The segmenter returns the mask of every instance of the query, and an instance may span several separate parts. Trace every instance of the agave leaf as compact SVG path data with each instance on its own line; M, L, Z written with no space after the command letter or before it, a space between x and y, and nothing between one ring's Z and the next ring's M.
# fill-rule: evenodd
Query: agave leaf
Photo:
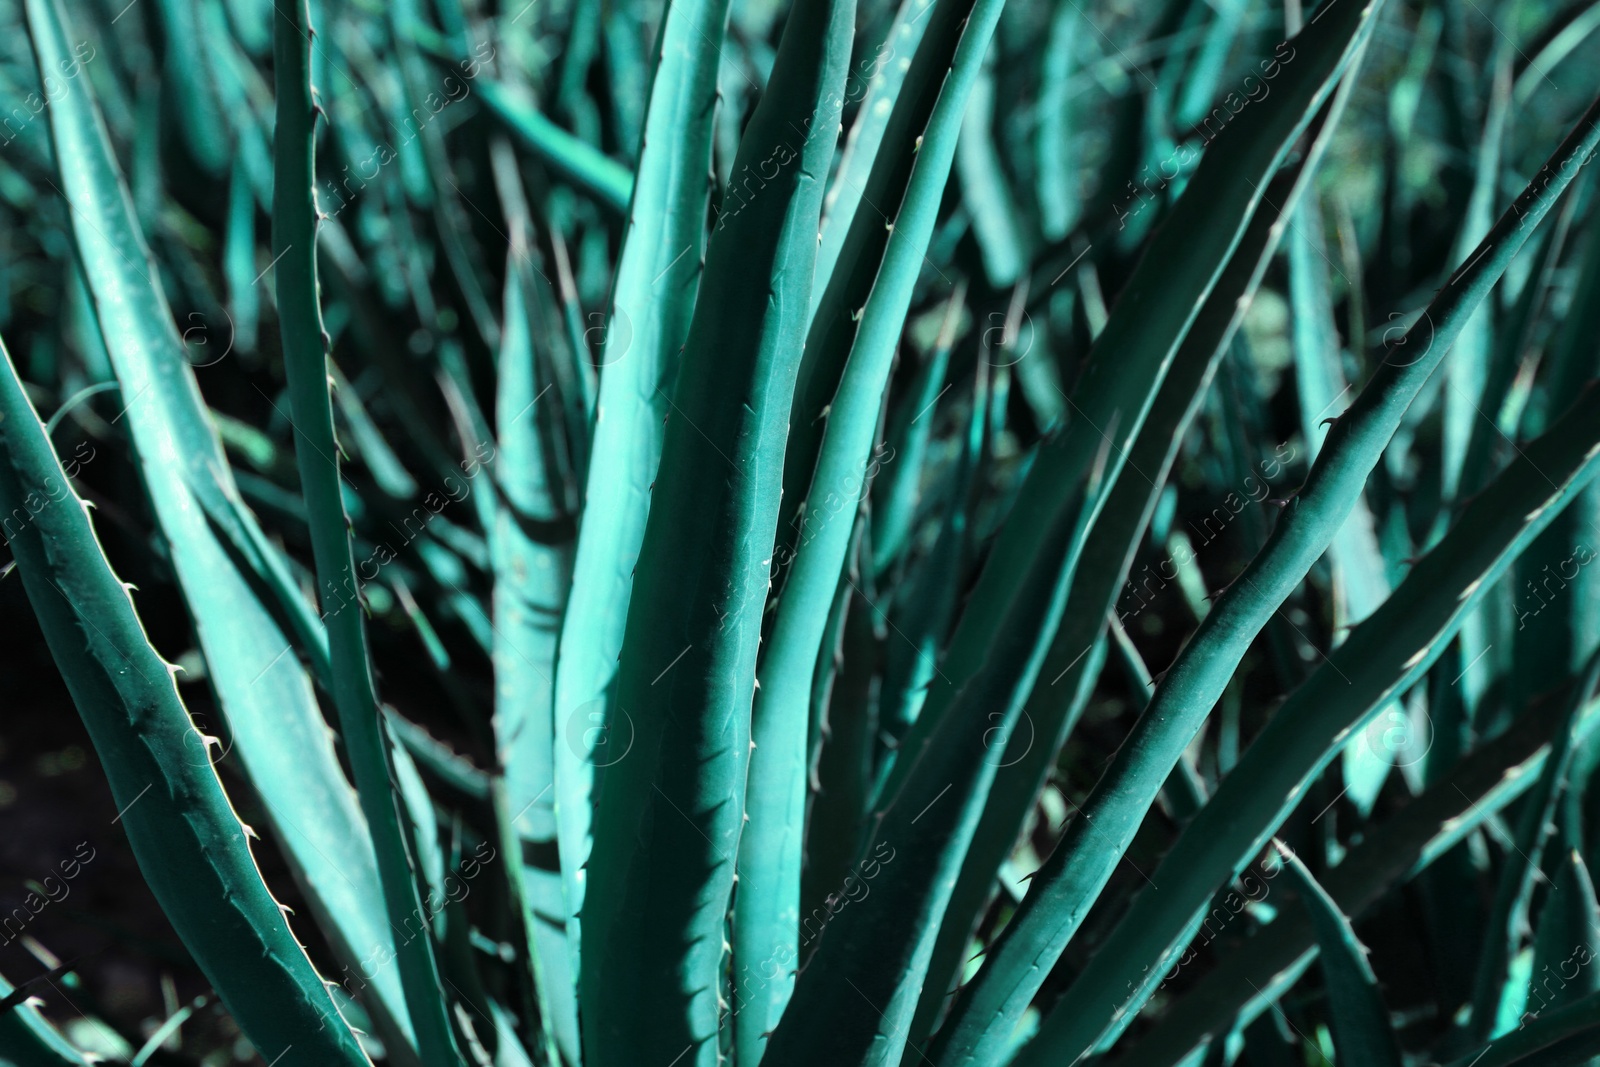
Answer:
M874 467L872 452L890 372L963 129L963 122L1003 0L988 6L975 6L921 137L912 169L825 423L803 521L768 642L761 657L753 717L753 741L746 812L749 824L740 846L740 866L748 885L736 900L733 951L743 961L798 958L800 875L803 845L809 715L814 669L846 556L858 506ZM788 995L788 981L763 982L760 1006L742 997L735 1046L742 1058L758 1058L765 1035L776 1025ZM959 553L965 537L965 522L945 527ZM953 598L954 584L944 580L943 586ZM929 617L937 625L937 609Z
M1041 82L1035 152L1038 161L1036 178L1041 233L1047 240L1060 241L1066 237L1076 222L1081 209L1080 192L1075 186L1076 169L1072 152L1076 113L1069 91L1070 80L1076 70L1074 53L1083 15L1076 4L1059 4L1055 9L1041 63Z
M260 292L252 283L255 276L255 220L256 202L241 154L235 161L230 180L229 214L223 263L227 284L228 302L234 328L234 339L240 350L251 353L256 349L260 310Z
M1482 420L1492 341L1494 303L1486 300L1466 322L1441 377L1441 495L1447 503L1482 486L1463 481L1473 430ZM1463 624L1458 641L1461 663L1459 684L1452 685L1452 698L1459 697L1463 717L1476 724L1484 712L1485 695L1497 675L1503 674L1512 642L1506 629L1512 615L1505 609L1507 588L1503 584L1493 592L1486 605ZM1511 45L1503 38L1494 55L1492 90L1484 133L1478 147L1476 171L1466 219L1458 236L1455 259L1460 260L1488 229L1498 194L1502 147L1511 98ZM1443 508L1437 514L1438 522L1446 521L1447 513ZM1450 905L1458 908L1464 901L1457 895ZM1458 941L1453 948L1465 947Z
M178 696L171 667L151 648L127 590L110 569L87 518L5 353L0 347L0 437L5 459L0 466L0 506L27 593L64 679L95 744L141 870L173 926L256 1048L287 1063L363 1065L368 1062L261 878L246 842L246 831L234 813L208 755L208 741L199 733ZM36 35L49 34L38 10L31 10ZM25 522L12 529L19 512Z
M404 745L421 770L425 770L436 784L442 783L446 795L459 802L456 806L467 806L488 801L491 787L490 778L470 762L430 735L424 729L386 707L389 729L399 743Z
M648 126L648 97L654 86L645 76L651 36L649 6L639 0L622 0L603 9L604 50L608 75L618 90L610 94L614 121L618 131L618 140L639 156L643 154L643 136Z
M1130 983L1166 969L1182 933L1219 884L1242 868L1295 806L1311 780L1380 704L1415 682L1439 656L1462 619L1521 550L1600 469L1596 413L1600 413L1600 389L1590 389L1552 432L1527 446L1523 455L1472 502L1446 537L1420 561L1381 609L1362 624L1290 697L1150 877L1162 890L1137 895L1128 913L1046 1019L1037 1038L1017 1061L1020 1066L1091 1046L1111 1019L1136 1011L1143 999L1125 997ZM1037 883L1026 901L1045 899ZM1027 921L1020 914L1012 929Z
M518 1040L512 1014L496 1000L490 999L489 1004L498 1038L498 1044L494 1061L494 1067L536 1067Z
M89 1061L48 1022L30 1002L15 1004L0 1014L0 1061L12 1063L17 1067L88 1067ZM7 981L0 977L0 998L10 998L15 990Z
M1517 72L1514 87L1514 101L1519 108L1524 107L1536 89L1550 82L1549 73L1600 26L1600 3L1579 3L1566 8L1554 17L1551 23L1527 49L1528 54L1518 53L1525 62Z
M778 173L762 187L730 192L712 238L673 397L628 615L610 729L632 731L631 751L607 770L599 797L584 907L585 963L579 982L586 1062L592 1067L637 1063L643 1057L701 1065L717 1062L725 919L742 823L757 651L778 513L784 446L814 267L823 178L834 149L853 29L854 0L800 6L789 16L770 81L741 142L733 174L774 162ZM797 772L804 787L809 683L798 727ZM753 892L777 892L759 881L741 888Z
M831 275L817 278L821 294L817 296L797 381L783 476L783 523L779 528L777 562L780 569L796 558L798 544L807 534L807 512L817 510L830 492L838 492L837 482L816 482L818 458L831 407L852 352L855 336L886 260L898 213L920 155L919 143L942 96L942 87L976 6L974 0L942 0L921 17L927 24L912 56L896 56L895 63L909 63L860 198L868 210L855 210ZM915 281L915 270L907 283L903 262L885 276L896 291ZM877 317L879 332L892 325L897 332L904 322ZM881 300L880 309L900 304L900 296ZM906 219L907 223L929 210L925 203ZM920 168L930 182L937 167ZM882 341L871 341L864 350L876 350ZM901 254L911 246L900 241Z
M1367 1064L1373 1067L1401 1067L1402 1059L1390 1018L1379 991L1377 979L1367 959L1368 950L1359 940L1349 919L1293 852L1274 840L1286 870L1308 910L1316 936L1327 987L1334 1045L1341 1062Z
M1468 1025L1471 1038L1478 1043L1495 1036L1493 1031L1510 964L1529 924L1528 914L1536 881L1542 876L1540 868L1546 837L1552 829L1557 801L1571 763L1574 746L1572 723L1566 723L1554 735L1551 754L1519 816L1512 849L1501 872L1476 974ZM1575 718L1600 681L1600 654L1593 658L1571 701L1571 715Z
M329 370L334 398L344 425L350 431L352 455L365 465L380 490L399 500L410 501L419 497L419 489L415 480L405 468L362 402L358 391L344 376L330 357Z
M991 61L973 86L971 105L966 109L956 159L964 205L972 221L973 232L979 245L987 278L992 288L1003 289L1013 285L1024 270L1028 256L1021 224L1015 213L1012 196L995 142L995 78Z
M1519 716L1507 731L1468 754L1444 778L1376 828L1323 878L1326 889L1346 914L1358 918L1394 887L1411 879L1532 788L1549 756L1551 734L1568 714L1565 700L1552 698L1541 701ZM1167 1009L1155 1026L1114 1062L1115 1067L1170 1067L1208 1036L1223 1033L1236 1017L1243 1024L1263 1013L1297 981L1316 956L1316 942L1307 914L1292 903L1264 930L1255 935ZM1590 703L1582 713L1581 727L1591 739L1600 725L1600 704ZM1240 881L1251 896L1260 891L1261 879L1252 873Z
M1195 753L1192 747L1170 775L1162 790L1161 799L1170 816L1181 826L1190 821L1207 799L1208 789L1205 781L1195 765ZM1135 705L1141 707L1144 702L1141 697L1153 690L1155 683L1141 655L1119 619L1112 618L1110 622L1107 642L1129 679Z
M1278 165L1324 101L1350 57L1368 39L1380 1L1364 6L1340 0L1290 44L1293 62L1277 62L1274 92L1221 130L1189 182L1168 223L1159 232L1124 287L1117 309L1096 341L1073 398L1074 418L1042 444L964 611L941 666L941 678L907 744L914 750L919 732L936 730L946 704L984 657L990 636L1055 507L1066 506L1062 487L1077 485L1115 422L1117 429L1106 479L1117 478L1178 347L1230 257Z
M1232 0L1214 5L1190 5L1203 16L1209 7L1212 17L1193 61L1185 70L1174 105L1173 118L1178 126L1186 128L1202 124L1218 107L1217 95L1230 53L1239 35L1249 5L1241 0ZM1230 106L1225 98L1220 104L1224 107ZM1299 27L1291 27L1293 33Z
M572 527L551 481L552 473L540 427L542 413L557 410L550 400L543 409L527 292L532 288L526 211L507 216L512 229L502 309L501 347L498 360L496 477L500 498L492 537L495 574L493 597L496 749L505 774L505 804L519 847L514 865L524 868L519 882L527 896L527 920L539 982L540 1017L568 1066L580 1063L575 975L576 954L567 939L568 908L559 862L528 863L522 856L558 859L554 760L556 745L554 689L559 632L572 569Z
M882 1067L900 1063L940 923L998 765L997 752L976 752L969 744L969 721L986 721L996 737L1009 737L1041 666L1065 604L1071 570L1066 547L1081 536L1088 508L1062 516L1033 572L1019 590L989 661L962 691L948 724L915 756L916 772L907 776L904 787L875 813L869 841L859 854L863 878L874 882L868 895L837 911L822 933L821 942L796 985L794 997L770 1041L767 1055L776 1063L820 1063ZM1085 502L1100 490L1092 479L1104 466L1098 464L1078 495Z
M1536 247L1521 287L1509 311L1501 319L1484 389L1485 397L1503 397L1498 403L1491 399L1485 407L1484 417L1476 423L1464 463L1462 483L1479 486L1493 473L1499 453L1506 451L1506 441L1515 439L1520 430L1536 435L1542 419L1529 402L1534 397L1528 386L1532 371L1542 362L1544 351L1538 340L1543 312L1574 229L1573 224L1593 188L1593 174L1580 178L1574 194L1566 198L1553 226L1543 228L1535 237ZM1574 328L1570 316L1562 334Z
M927 25L934 0L902 0L884 40L869 59L858 61L857 68L870 67L870 74L855 68L846 79L846 102L860 97L861 103L840 154L826 194L813 297L813 315L825 293L870 180L896 104Z
M859 586L861 542L868 536L870 505L863 501L846 555L845 572L841 576L825 628L815 668L810 704L807 758L809 795L807 810L808 844L816 843L809 831L811 812L819 787L818 770L823 739L828 730L828 708L843 656L843 645L852 593ZM810 864L809 855L802 868Z
M204 44L199 23L200 5L194 0L160 0L159 10L165 38L162 86L167 106L175 112L177 130L192 158L209 178L222 178L228 171L228 131L218 105L218 95L209 74L209 49Z
M960 602L961 578L970 565L975 537L972 525L976 486L982 484L985 445L993 407L998 406L989 384L996 372L980 354L972 410L966 436L943 491L946 496L941 524L933 544L903 581L895 599L892 623L895 639L885 647L883 676L879 696L879 734L884 745L897 745L915 719L928 689L937 672L937 660Z
M277 106L274 147L275 169L272 230L276 295L296 438L296 458L306 505L331 664L332 693L357 791L372 840L388 921L397 932L420 920L424 930L396 943L398 970L419 1053L426 1062L446 1065L460 1062L446 1010L420 878L416 839L410 836L398 787L394 751L380 717L372 675L349 522L343 504L327 371L327 352L317 284L314 149L315 108L310 79L310 22L305 0L293 0L289 10L275 7L274 54Z
M505 778L494 781L491 803L499 850L507 858L501 870L507 901L514 914L510 929L528 949L517 967L525 1027L530 1031L529 1047L538 1050L542 1061L555 1067L582 1063L577 1043L576 992L569 947L566 938L564 902L558 864L528 862L529 853L551 855L550 842L532 842L532 848L526 847L527 836L517 828L518 812L510 808ZM474 956L471 925L457 900L445 912L448 925L446 948L453 970L462 974L471 993L464 998L476 1007L488 999ZM519 1055L528 1056L522 1042L510 1037ZM485 1058L473 1053L479 1063Z
M1569 1005L1543 1014L1526 1025L1450 1063L1449 1067L1579 1067L1589 1063L1600 1051L1600 1027L1594 1020L1600 1008L1600 994L1591 994Z
M905 397L891 415L888 436L893 462L873 480L871 496L873 505L871 568L873 575L883 575L904 550L910 538L919 503L930 438L936 418L934 405L944 391L951 349L964 305L965 288L961 284L946 306L945 315L932 352L920 366Z
M48 111L62 192L71 208L74 238L107 351L122 389L124 412L156 518L165 538L240 760L343 963L354 988L371 983L369 1006L397 1049L411 1040L396 973L384 967L369 975L363 962L394 949L383 913L372 906L379 888L365 821L342 771L309 681L290 652L291 640L260 599L212 524L239 532L245 545L266 543L250 514L243 510L161 288L86 81L68 81ZM42 69L65 69L69 34L59 8L49 0L35 0L26 7L33 46ZM261 555L261 574L276 575L292 620L298 624L314 657L321 628L285 574Z
M815 761L815 792L808 811L805 865L802 875L800 948L803 963L827 917L829 897L835 897L855 861L869 803L876 735L875 693L881 656L880 615L872 603L876 590L871 575L863 572L862 561L855 555L847 572L841 577L839 609L844 615L833 676L825 697L819 729L821 747ZM868 539L871 531L863 531L862 542ZM868 525L865 512L860 524Z
M1394 347L1361 394L1339 419L1296 499L1286 508L1266 546L1220 598L1166 673L1152 700L1051 857L1036 876L1030 893L990 959L997 991L1011 990L1013 974L1036 974L1040 956L1054 960L1109 877L1163 783L1222 692L1251 641L1293 591L1342 526L1406 410L1463 326L1585 157L1600 140L1600 129L1590 114L1560 148L1548 168L1501 219L1476 256L1451 278L1420 322ZM1078 1031L1052 1034L1049 1048L1093 1038L1081 1031L1092 1022L1080 1015ZM1027 999L1019 990L1010 997L1013 1023Z
M569 913L569 936L577 952L589 852L596 769L613 763L612 749L594 750L610 738L604 728L611 707L635 569L649 512L679 355L686 337L702 270L718 66L716 45L725 38L729 0L673 0L664 12L639 164L601 345L599 394L571 580L584 593L571 599L563 622L555 683L555 782L560 855Z
M478 95L507 130L557 173L593 195L604 206L620 214L628 211L632 192L633 177L625 166L609 158L593 146L558 126L510 88L487 78L477 81Z
M1030 696L1026 721L1030 729L1011 737L984 824L956 893L963 908L946 922L965 924L941 933L940 958L945 969L933 976L946 985L925 995L923 1023L930 1026L936 1007L927 998L942 996L1001 861L1010 850L1051 765L1087 700L1098 662L1093 652L1107 613L1115 611L1134 553L1153 512L1180 443L1272 257L1286 217L1310 183L1355 84L1356 63L1332 102L1302 166L1265 195L1180 347L1104 507L1074 579L1073 606L1053 644L1044 674L1050 681ZM956 1056L989 1025L983 990L976 987L959 1002L964 1018L952 1018L938 1040L943 1055ZM987 993L1008 998L1013 1023L1033 994L996 977ZM1012 1027L996 1023L985 1040L1002 1041Z
M1491 308L1485 304L1469 319L1457 340L1443 380L1441 492L1446 501L1476 490L1480 486L1462 483L1462 475L1472 435L1482 416L1492 337ZM1498 195L1502 148L1510 106L1510 67L1512 51L1508 40L1495 50L1491 102L1477 153L1474 181L1465 219L1458 234L1453 259L1464 260L1487 233L1494 220L1493 211ZM1465 652L1469 656L1476 655L1476 649Z
M1302 203L1286 237L1289 265L1289 286L1293 312L1293 346L1301 431L1309 459L1314 459L1326 432L1325 419L1339 409L1352 386L1344 374L1334 315L1329 261L1325 247L1323 214L1315 196ZM1332 574L1334 644L1342 641L1348 627L1372 614L1391 591L1371 512L1363 496L1328 548L1328 560ZM1370 813L1392 764L1379 738L1363 736L1343 751L1342 766L1350 800L1363 815Z
M1600 517L1600 491L1591 489L1562 515L1519 562L1512 585L1517 671L1524 692L1535 692L1580 667L1600 644L1600 578L1588 564L1596 553L1590 535ZM1591 222L1584 237L1571 308L1555 339L1548 360L1550 365L1543 395L1523 414L1522 434L1537 435L1566 401L1596 372L1590 340L1600 325L1600 229Z
M401 144L402 159L407 158L407 148L414 142L420 162L418 184L425 192L418 202L432 214L439 246L470 317L485 345L492 348L498 345L498 327L480 278L485 274L481 252L473 240L460 201L463 195L453 179L440 124L428 122L417 125L412 117L433 107L429 100L438 98L429 82L430 68L402 27L421 23L417 0L398 0L387 6L389 38L394 50L393 62L400 76L396 102L406 118L393 129L414 128L414 135ZM454 71L439 85L449 94L452 85L461 85ZM459 74L476 69L472 59L460 65Z
M1526 1005L1536 1017L1548 1008L1565 1006L1600 991L1600 970L1592 965L1600 955L1600 903L1586 865L1578 853L1572 850L1560 865L1553 887L1542 908L1535 939L1530 981Z

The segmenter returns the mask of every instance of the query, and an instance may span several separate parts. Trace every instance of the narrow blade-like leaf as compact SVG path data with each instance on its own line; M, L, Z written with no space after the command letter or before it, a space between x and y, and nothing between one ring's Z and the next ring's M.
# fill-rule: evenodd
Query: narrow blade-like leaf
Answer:
M239 821L175 686L174 671L150 646L129 594L102 553L86 514L17 379L8 354L0 347L0 512L30 601L109 780L123 826L148 884L189 951L263 1057L314 1067L365 1065L368 1061L261 878Z
M1309 912L1321 954L1322 969L1326 980L1334 1045L1341 1063L1357 1063L1374 1067L1401 1067L1402 1059L1387 1010L1379 992L1377 979L1367 958L1368 949L1360 942L1347 916L1296 855L1276 841L1285 869Z
M588 1067L622 1067L653 1059L708 1066L717 1063L726 920L743 817L757 648L770 574L789 414L810 300L823 181L835 144L853 28L854 0L797 6L787 22L769 84L744 134L734 167L736 183L748 167L777 173L763 185L729 192L712 238L672 401L627 619L616 696L607 724L613 738L630 737L632 746L606 773L600 789L584 907L584 965L580 979L580 1006ZM801 721L799 759L804 773L806 725ZM740 891L768 891L759 882Z
M409 936L395 944L398 968L419 1052L429 1064L452 1065L460 1061L446 1011L413 841L409 837L398 791L393 751L379 715L348 519L344 508L328 384L326 343L317 281L314 146L315 107L310 79L311 28L306 0L275 5L274 56L277 105L274 150L273 238L275 287L296 439L295 453L306 504L324 620L327 625L334 701L357 792L371 834L389 923ZM423 926L419 934L408 934L412 922Z

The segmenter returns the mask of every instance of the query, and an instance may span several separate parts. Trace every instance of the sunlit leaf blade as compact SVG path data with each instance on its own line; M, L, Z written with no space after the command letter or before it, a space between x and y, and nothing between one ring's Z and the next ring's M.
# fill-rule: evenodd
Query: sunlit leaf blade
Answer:
M919 138L916 158L826 419L800 531L788 569L769 637L761 654L753 718L746 831L740 843L740 870L748 885L735 900L734 951L744 961L797 957L810 711L814 669L845 562L858 507L877 465L875 442L892 366L962 134L962 118L977 84L999 5L975 6L928 121ZM741 1058L754 1059L782 1013L788 990L786 976L775 981L761 980L760 1004L741 999L736 1047ZM936 575L948 617L956 589L944 567ZM965 547L965 521L945 527L957 556ZM958 498L952 506L965 513L968 502Z
M86 514L16 376L9 354L0 348L0 444L0 511L31 516L32 522L7 530L29 600L110 781L120 817L144 876L187 947L257 1048L288 1063L361 1065L368 1062L264 883L201 737L178 695L172 667L151 648L129 594L106 562Z
M674 0L665 10L640 157L607 316L594 335L601 365L596 414L571 581L585 593L570 599L562 625L554 707L556 799L560 851L574 947L577 951L591 830L594 778L615 759L605 727L613 697L635 569L649 511L680 353L688 331L703 262L718 58L714 45L723 39L728 15L728 0Z
M631 737L631 746L605 774L600 790L583 912L585 956L580 981L580 1011L589 1067L634 1064L642 1057L709 1065L718 1061L725 921L743 818L757 649L777 523L785 440L811 291L824 172L834 147L856 5L850 0L798 7L788 20L769 84L743 136L733 172L776 161L778 173L765 186L725 201L712 239L678 374L628 613L615 701L606 723L613 737ZM755 884L740 891L764 892L776 888ZM806 729L800 729L802 776Z
M255 574L241 569L239 554L264 540L238 499L225 458L200 397L193 368L177 330L85 78L70 80L49 108L49 127L78 255L83 264L100 332L121 388L123 413L158 524L172 550L172 559L239 757L291 862L322 904L319 910L348 968L393 949L393 936L380 909L376 869L362 813L342 770L307 677L292 652L291 637L310 637L303 646L314 659L321 628L296 589L282 583L291 624L281 623L252 587L257 579L270 586L273 568L262 552ZM50 0L36 0L27 7L32 42L42 67L55 71L68 62L66 21ZM377 967L374 973L349 976L354 989L370 984L370 1007L398 1042L411 1036L395 971Z
M343 501L327 369L327 338L323 326L317 278L314 130L317 113L310 76L311 30L307 0L292 0L290 8L275 5L274 36L276 111L272 240L276 258L274 281L296 440L295 452L307 513L331 665L332 693L345 750L372 841L388 922L398 932L419 921L425 930L395 941L395 957L419 1053L427 1062L449 1067L461 1061L448 1016L424 902L432 897L423 881L421 839L402 810L395 751L379 713L350 528Z
M1381 609L1360 625L1278 712L1150 877L1162 891L1137 895L1128 913L1049 1016L1029 1051L1037 1057L1091 1044L1113 1014L1136 1011L1141 1001L1128 1002L1126 990L1151 960L1155 971L1169 964L1183 930L1220 883L1247 863L1299 801L1309 779L1337 755L1338 748L1383 701L1422 675L1483 590L1600 469L1599 389L1590 389L1553 432L1524 448L1524 455L1475 500L1444 539L1418 563ZM1318 675L1348 682L1337 686L1318 681Z

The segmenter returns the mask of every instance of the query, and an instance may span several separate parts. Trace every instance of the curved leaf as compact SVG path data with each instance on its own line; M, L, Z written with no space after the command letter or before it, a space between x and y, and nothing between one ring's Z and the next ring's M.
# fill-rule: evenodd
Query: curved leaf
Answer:
M562 625L555 679L555 793L561 863L569 911L569 935L577 952L592 821L595 772L612 762L604 726L611 707L635 569L646 526L679 355L687 334L702 269L718 65L716 44L724 39L729 0L674 0L666 6L647 111L646 130L602 339L598 400L571 583L583 594L570 598Z
M179 698L171 667L150 646L127 589L112 572L70 483L17 379L8 354L0 347L0 445L0 513L6 514L8 540L48 644L95 745L140 868L164 912L241 1027L264 1056L310 1067L366 1065L367 1060L265 885L207 752L207 745ZM34 10L36 32L47 31Z
M74 240L108 355L122 391L123 414L146 487L188 608L238 756L298 877L307 885L314 912L346 966L341 980L352 994L370 989L367 1005L397 1053L412 1037L394 969L367 962L393 950L394 937L381 910L375 860L362 813L342 769L307 675L291 652L291 637L253 587L255 576L240 568L242 554L270 584L275 576L290 629L314 660L324 639L317 619L275 562L255 521L239 502L227 462L200 396L195 378L85 79L67 80L47 111L62 195L69 207ZM41 69L68 69L70 32L53 0L32 0L26 7L30 36Z
M1443 651L1447 640L1485 589L1600 468L1600 387L1590 390L1552 432L1525 447L1522 456L1477 497L1438 546L1424 557L1381 609L1362 624L1284 704L1150 876L1161 891L1138 894L1129 911L1044 1022L1039 1036L1019 1060L1019 1067L1091 1045L1114 1017L1136 1011L1143 997L1127 998L1130 984L1165 970L1185 928L1221 883L1244 866L1298 802L1308 783L1379 705L1414 682Z
M642 1059L709 1065L717 1063L726 918L742 821L762 606L769 584L786 434L813 276L823 179L833 151L853 30L854 0L797 6L785 27L771 79L745 132L733 169L737 185L748 170L777 164L771 181L730 191L713 234L673 397L639 559L608 729L632 740L627 754L606 770L598 801L584 907L584 957L579 996L588 1067L637 1064ZM803 781L807 723L801 718L798 757Z
M1294 853L1274 840L1286 870L1310 913L1327 986L1334 1045L1340 1062L1385 1067L1401 1067L1402 1059L1387 1010L1379 993L1377 979L1367 958L1368 949L1359 941L1349 919Z
M740 844L740 867L746 882L735 903L734 952L741 962L797 959L811 694L815 665L846 557L858 507L874 468L873 446L889 376L955 156L968 100L977 82L1002 1L975 6L920 141L912 170L824 426L804 519L758 671L747 809L749 824ZM745 1059L758 1058L766 1034L776 1025L789 993L787 972L774 982L759 978L761 993L741 998L735 1049ZM947 527L961 546L965 523Z
M295 454L305 500L324 620L327 626L333 697L362 810L368 823L389 923L409 935L395 945L402 988L421 1056L430 1064L448 1065L460 1062L446 1010L418 862L417 841L412 838L399 794L394 752L380 718L372 674L348 517L344 508L328 386L327 353L317 281L314 146L315 109L310 78L310 27L307 0L289 0L289 7L275 3L274 60L277 99L272 233L276 294L296 440ZM408 933L414 921L423 927L417 934Z

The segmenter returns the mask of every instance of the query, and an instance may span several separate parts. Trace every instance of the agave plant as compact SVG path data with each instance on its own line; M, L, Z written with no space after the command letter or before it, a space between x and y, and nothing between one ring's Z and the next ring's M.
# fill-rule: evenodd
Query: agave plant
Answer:
M9 550L7 674L41 679L18 723L74 705L115 816L1 921L0 1063L492 1067L1341 1064L1555 1065L1600 1063L1599 738L1600 538L1600 260L1596 3L1386 1L1081 3L1071 0L545 0L535 3L160 0L126 5L16 0L7 15L0 297L0 520ZM47 907L99 852L130 853L180 946L159 963L116 905L72 928ZM166 985L165 1011L131 1012L108 994L109 956Z

